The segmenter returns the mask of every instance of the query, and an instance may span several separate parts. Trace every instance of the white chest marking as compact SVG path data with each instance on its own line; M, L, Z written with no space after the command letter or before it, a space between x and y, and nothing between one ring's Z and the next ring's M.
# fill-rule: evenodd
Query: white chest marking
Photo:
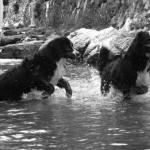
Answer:
M59 79L65 75L66 71L65 67L66 63L66 59L64 58L61 59L56 63L57 67L52 78L50 82L51 84L56 85Z
M150 66L150 62L148 62L146 66L146 67L143 72L138 72L136 83L137 86L146 85L144 86L149 86L150 84L150 71L149 73L148 69Z

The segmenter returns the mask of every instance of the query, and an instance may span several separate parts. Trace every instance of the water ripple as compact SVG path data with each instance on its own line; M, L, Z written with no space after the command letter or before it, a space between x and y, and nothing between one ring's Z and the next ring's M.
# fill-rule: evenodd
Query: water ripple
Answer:
M49 98L42 100L36 91L29 100L28 97L20 102L16 103L0 102L1 105L0 110L1 111L0 118L1 123L0 126L0 149L5 150L17 150L15 149L24 150L52 149L61 150L112 150L124 150L139 149L148 150L150 146L149 138L150 139L150 102L149 98L136 97L134 100L129 103L123 103L120 98L113 97L109 96L104 98L100 93L99 86L100 88L100 80L96 70L85 66L69 66L70 73L67 77L67 79L70 83L73 90L73 98L68 100L65 95L65 90L57 88L54 94Z

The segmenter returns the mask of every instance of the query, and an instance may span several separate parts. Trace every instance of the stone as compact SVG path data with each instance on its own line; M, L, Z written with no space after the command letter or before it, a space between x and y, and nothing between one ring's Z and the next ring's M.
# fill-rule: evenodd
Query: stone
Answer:
M32 56L36 51L38 51L39 48L43 42L43 40L38 40L40 41L35 41L25 42L17 44L5 45L7 46L0 47L0 58L8 58L21 59L23 58Z
M68 37L73 43L76 50L78 50L80 53L80 57L81 57L89 64L95 67L99 52L101 47L104 46L110 50L114 55L121 55L121 54L126 52L127 51L135 36L138 31L135 31L129 32L125 30L118 30L112 27L109 27L102 30L89 29L83 28L77 30L69 34Z
M4 36L0 37L0 46L4 46L10 44L14 44L22 40L24 36L23 35L23 34L19 35L9 36Z

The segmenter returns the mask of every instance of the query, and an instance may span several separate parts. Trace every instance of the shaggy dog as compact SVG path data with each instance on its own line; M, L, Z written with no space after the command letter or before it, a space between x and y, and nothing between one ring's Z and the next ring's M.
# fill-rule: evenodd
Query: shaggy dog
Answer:
M101 48L98 61L98 69L100 74L101 80L101 88L100 88L103 95L106 95L109 91L111 86L112 86L116 89L120 90L123 94L124 95L124 99L129 99L131 90L133 89L135 90L137 94L142 94L146 92L147 92L149 83L150 83L149 71L150 63L150 35L146 32L141 32L143 31L139 32L138 32L135 38L131 44L128 50L124 56L115 56L111 51L104 47Z
M65 65L67 57L68 58L74 59L75 55L73 49L73 45L71 41L68 38L64 37L56 37L53 39L51 39L46 42L41 46L39 50L33 57L29 58L25 58L21 64L10 69L0 75L0 100L6 100L15 101L20 100L23 93L27 93L31 91L31 89L35 89L43 91L43 95L47 95L45 94L51 95L54 91L54 85L56 85L61 88L64 88L68 97L71 97L72 93L72 90L69 83L64 79L62 78L65 70Z

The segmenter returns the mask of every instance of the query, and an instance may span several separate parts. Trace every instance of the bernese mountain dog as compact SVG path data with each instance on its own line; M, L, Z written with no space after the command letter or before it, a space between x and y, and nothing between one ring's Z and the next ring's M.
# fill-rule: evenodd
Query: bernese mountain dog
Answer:
M54 85L56 85L61 88L64 88L66 91L66 95L70 98L72 94L72 90L70 85L68 81L66 81L63 77L65 71L66 59L74 59L75 55L72 42L66 37L56 36L53 37L46 41L32 57L28 57L23 60L22 63L8 70L0 75L0 100L16 101L21 99L22 95L31 91L31 89L35 89L43 91L43 96L51 95L54 91Z
M100 90L103 95L107 95L110 91L110 87L112 87L115 89L119 90L123 93L124 99L125 100L132 98L131 97L131 91L133 91L137 94L143 94L147 92L148 91L148 87L150 83L150 71L149 73L150 67L150 36L148 32L141 31L137 33L128 50L125 54L119 55L118 56L113 54L110 50L105 47L101 47L98 60L98 69L100 74L101 80L101 85Z

